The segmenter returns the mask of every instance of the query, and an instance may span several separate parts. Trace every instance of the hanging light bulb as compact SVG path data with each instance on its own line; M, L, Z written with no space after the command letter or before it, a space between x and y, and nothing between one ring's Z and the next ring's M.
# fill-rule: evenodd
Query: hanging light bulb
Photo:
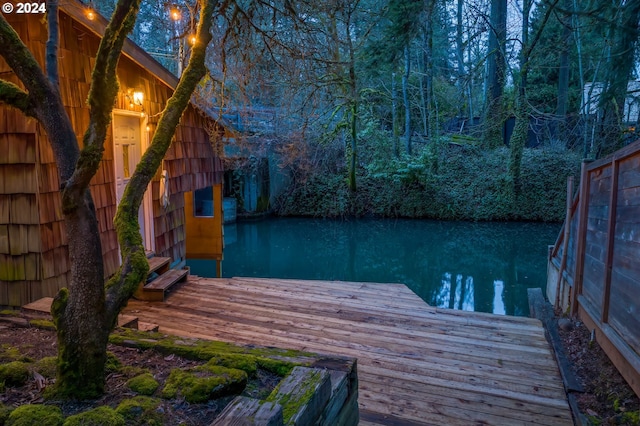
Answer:
M172 6L170 10L170 15L172 20L176 21L180 20L181 16L180 10L175 6Z
M92 8L88 8L86 11L86 16L89 20L93 21L96 17L96 13Z

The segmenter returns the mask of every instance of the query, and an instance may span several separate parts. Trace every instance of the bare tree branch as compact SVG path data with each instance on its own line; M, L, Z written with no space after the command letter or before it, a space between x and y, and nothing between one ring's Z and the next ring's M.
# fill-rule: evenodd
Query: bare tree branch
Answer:
M59 87L58 57L57 53L59 42L58 8L58 0L47 0L47 15L49 30L49 37L46 46L46 72L49 80L55 88Z

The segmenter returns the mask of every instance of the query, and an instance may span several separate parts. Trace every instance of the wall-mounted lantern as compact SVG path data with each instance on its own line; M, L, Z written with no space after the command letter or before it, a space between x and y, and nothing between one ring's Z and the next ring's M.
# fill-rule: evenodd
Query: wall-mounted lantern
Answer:
M141 106L143 103L144 97L144 93L140 90L134 90L132 98L135 105Z

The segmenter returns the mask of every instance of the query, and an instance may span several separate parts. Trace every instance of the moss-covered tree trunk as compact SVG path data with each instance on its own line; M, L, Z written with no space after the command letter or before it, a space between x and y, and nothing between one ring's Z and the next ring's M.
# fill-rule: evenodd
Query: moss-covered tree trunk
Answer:
M516 124L510 142L510 151L509 172L512 183L512 188L513 202L517 198L520 192L521 184L520 179L523 151L527 141L528 135L530 116L527 96L528 78L530 63L530 57L541 36L543 30L550 16L559 0L554 0L548 6L538 28L530 42L529 37L529 17L533 4L532 0L523 0L523 6L522 29L522 46L520 54L520 66L519 79L516 98Z
M62 187L62 199L71 268L69 287L61 290L54 300L52 312L58 335L58 368L56 386L60 396L79 398L95 397L104 391L106 351L109 334L113 328L118 314L148 272L148 266L139 230L138 211L144 192L159 166L170 143L180 118L196 86L205 73L204 59L210 36L214 0L202 0L201 17L190 62L162 115L150 147L144 155L123 195L116 217L116 230L122 256L122 267L105 285L99 228L94 206L89 189L89 182L100 166L107 132L118 88L116 69L124 41L133 27L141 0L120 0L102 39L96 58L88 101L90 112L90 123L84 134L82 152L79 147L74 130L63 106L59 92L57 50L58 38L57 1L51 0L47 4L50 38L47 45L46 75L11 26L0 14L0 53L24 85L25 90L5 80L0 80L0 102L10 105L39 121L47 133L55 156Z
M491 0L491 28L489 33L487 81L484 120L483 145L488 148L496 148L503 145L503 127L505 118L503 97L505 81L506 61L505 56L506 32L507 0Z

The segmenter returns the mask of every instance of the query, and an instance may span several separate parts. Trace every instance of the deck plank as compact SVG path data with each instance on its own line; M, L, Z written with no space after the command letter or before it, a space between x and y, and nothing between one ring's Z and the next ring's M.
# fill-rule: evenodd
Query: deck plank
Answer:
M332 281L277 280L256 278L210 279L192 277L182 287L167 297L163 304L131 300L126 309L144 321L159 325L160 332L246 344L273 346L358 357L360 425L495 424L572 425L571 416L558 370L539 320L440 309L429 306L402 284L345 283Z

